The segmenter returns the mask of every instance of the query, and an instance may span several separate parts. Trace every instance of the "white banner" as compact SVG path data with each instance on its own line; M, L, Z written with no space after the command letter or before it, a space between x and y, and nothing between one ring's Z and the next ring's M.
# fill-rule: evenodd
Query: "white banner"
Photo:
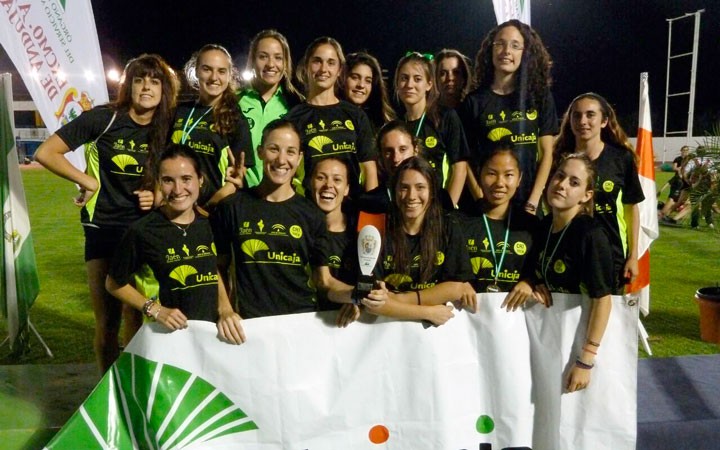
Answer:
M23 80L50 133L94 106L109 102L104 72L90 0L0 0L0 42L10 57ZM84 152L70 152L66 155L76 167L84 170Z
M508 313L499 308L504 294L481 294L479 314L460 312L444 326L425 329L420 323L379 319L372 323L355 323L342 330L333 325L334 314L307 314L270 317L243 321L249 341L238 347L218 341L213 323L191 322L188 329L172 333L163 332L157 324L144 327L80 409L46 448L52 449L89 448L284 449L528 449L568 450L595 449L631 450L635 448L636 414L637 307L625 306L621 297L614 297L612 316L587 390L562 395L563 378L585 336L588 302L581 309L579 296L556 296L553 309L536 305L523 312Z
M500 24L512 19L516 19L528 25L531 25L531 4L530 6L531 0L493 0L493 4L496 17L497 23Z

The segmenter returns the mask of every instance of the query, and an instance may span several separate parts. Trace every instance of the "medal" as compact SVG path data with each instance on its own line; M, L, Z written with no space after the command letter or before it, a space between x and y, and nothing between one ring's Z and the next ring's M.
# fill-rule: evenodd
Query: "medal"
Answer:
M509 244L508 238L509 238L510 225L512 210L509 210L505 230L504 242L503 243L501 255L499 262L495 253L495 244L493 240L491 229L487 220L487 216L483 214L483 219L489 241L490 241L490 248L491 254L495 263L493 267L495 275L494 276L494 282L486 287L486 291L492 293L501 292L498 283L499 272L501 271L507 248Z

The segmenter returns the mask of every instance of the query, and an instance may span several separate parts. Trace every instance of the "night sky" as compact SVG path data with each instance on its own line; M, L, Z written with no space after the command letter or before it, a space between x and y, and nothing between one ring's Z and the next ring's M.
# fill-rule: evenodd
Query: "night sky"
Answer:
M234 56L236 63L244 67L250 38L261 29L275 28L287 36L296 63L308 43L318 36L328 35L340 40L346 53L361 50L372 52L392 75L397 60L409 50L433 53L444 47L457 48L473 59L483 37L496 23L491 0L395 1L337 1L289 2L268 0L214 1L152 1L138 2L93 0L93 7L106 69L121 68L126 60L145 51L163 55L173 67L180 68L192 52L207 43L215 42L226 46ZM576 0L532 0L532 24L542 37L554 60L554 92L560 115L574 96L587 91L598 92L614 104L625 128L634 136L637 125L639 74L645 71L650 73L650 93L655 135L662 133L667 51L667 20L703 8L696 97L696 136L720 118L720 91L717 87L720 34L720 0L634 0L626 1ZM674 53L690 51L693 19L686 19L673 26L673 35L686 44L687 50L678 48ZM676 64L677 74L671 72L671 80L689 79L689 61ZM679 104L670 108L686 118L687 104ZM0 70L8 68L8 58L3 53L0 57Z

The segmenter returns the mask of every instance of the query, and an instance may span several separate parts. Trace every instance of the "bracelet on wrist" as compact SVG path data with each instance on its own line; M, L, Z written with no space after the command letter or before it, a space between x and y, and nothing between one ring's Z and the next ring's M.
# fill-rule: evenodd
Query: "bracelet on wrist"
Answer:
M588 370L592 369L594 366L594 364L588 364L584 362L579 358L577 358L575 362L575 365L580 368Z
M149 318L153 318L153 316L151 312L152 308L156 303L153 299L148 299L144 304L142 308L142 311L145 316Z

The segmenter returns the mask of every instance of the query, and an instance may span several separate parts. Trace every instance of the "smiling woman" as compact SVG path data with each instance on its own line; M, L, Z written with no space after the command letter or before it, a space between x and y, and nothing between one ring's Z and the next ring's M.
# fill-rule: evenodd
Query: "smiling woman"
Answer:
M199 204L205 206L214 206L221 198L235 191L235 184L224 182L227 166L234 163L249 169L255 165L254 155L248 122L240 111L235 94L237 87L237 72L233 65L231 56L223 46L209 43L196 52L185 65L184 72L189 85L198 91L198 99L179 104L176 110L171 139L175 143L181 143L194 149L199 156L201 171L206 175L206 189L201 193Z
M239 316L233 312L222 281L217 274L217 265L211 228L206 216L196 206L204 180L200 170L200 159L192 149L184 145L171 144L160 157L156 178L163 201L160 207L132 224L124 236L112 261L106 281L106 289L118 299L143 313L172 331L187 327L187 320L217 321L220 338L239 345L245 340ZM159 282L161 303L147 298L130 283L133 276L144 264L148 265Z
M321 37L312 42L308 47L297 69L297 76L306 88L307 102L293 108L287 115L287 119L295 123L302 133L301 138L305 153L304 164L298 174L298 178L302 183L304 190L309 190L309 176L316 161L328 156L335 156L346 161L350 170L349 176L351 197L357 197L363 189L367 191L378 186L377 174L376 153L373 143L373 131L367 116L359 107L338 98L340 90L339 81L343 75L345 60L341 46L335 39L328 37Z
M95 350L100 369L104 372L114 361L119 353L118 338L121 305L105 291L104 285L110 259L114 254L118 239L132 222L141 217L153 204L154 173L158 154L164 148L171 122L171 113L175 105L178 83L174 72L158 55L143 55L127 63L116 102L108 106L97 107L85 113L60 129L40 146L35 156L37 161L54 173L79 185L81 190L75 202L81 209L81 219L85 233L85 254L91 298L96 319ZM64 154L87 143L88 168L86 173L79 171L65 159Z

